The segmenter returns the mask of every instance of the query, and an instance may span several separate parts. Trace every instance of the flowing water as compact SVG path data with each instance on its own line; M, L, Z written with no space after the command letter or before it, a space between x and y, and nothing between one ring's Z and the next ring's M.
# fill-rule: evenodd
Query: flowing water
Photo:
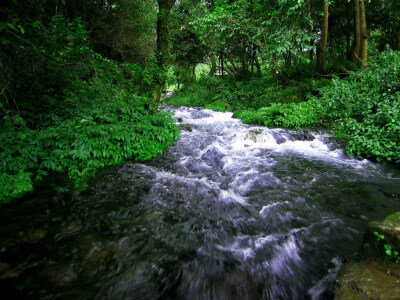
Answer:
M26 196L19 202L0 209L0 285L2 297L31 299L325 299L332 299L336 274L344 261L352 258L360 248L368 220L382 220L387 214L400 210L400 169L347 157L328 135L307 131L291 131L244 125L230 114L190 108L178 108L174 117L181 125L181 138L161 156L146 163L128 163L103 169L91 180L89 188L77 194L63 177L52 177L34 194Z

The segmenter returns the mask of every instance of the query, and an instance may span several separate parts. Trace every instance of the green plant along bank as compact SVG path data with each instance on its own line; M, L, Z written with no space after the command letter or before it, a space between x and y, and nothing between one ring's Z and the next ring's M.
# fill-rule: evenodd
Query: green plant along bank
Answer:
M2 24L1 34L1 43L6 46L0 51L3 70L0 80L2 85L0 107L0 204L5 203L33 189L34 183L50 172L65 172L79 184L94 172L96 168L121 163L127 159L146 160L157 155L179 138L179 132L172 118L166 113L150 114L149 100L141 95L145 89L146 75L141 67L105 58L88 47L88 35L80 19L70 20L58 15L46 23L38 21L18 29L11 22Z

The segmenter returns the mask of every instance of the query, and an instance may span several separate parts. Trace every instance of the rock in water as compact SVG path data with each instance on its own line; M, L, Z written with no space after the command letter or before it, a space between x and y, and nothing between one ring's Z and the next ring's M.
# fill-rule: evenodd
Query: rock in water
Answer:
M383 300L400 299L400 265L392 263L386 264L376 261L363 261L361 262L348 264L344 266L339 273L336 283L335 294L335 299L342 300L340 299L352 300L381 299Z
M387 217L381 222L373 221L369 223L369 231L373 234L374 232L378 232L380 234L384 235L386 240L396 249L400 249L400 212L399 212L392 214Z
M390 243L394 249L400 250L400 212L387 216L382 222L374 221L370 222L364 239L365 245L363 252L364 260L348 264L343 266L339 273L336 281L335 294L335 299L347 299L355 300L362 299L400 299L400 264L390 263L383 263L383 258L384 251L383 244ZM374 233L377 232L385 237L385 240L378 241Z

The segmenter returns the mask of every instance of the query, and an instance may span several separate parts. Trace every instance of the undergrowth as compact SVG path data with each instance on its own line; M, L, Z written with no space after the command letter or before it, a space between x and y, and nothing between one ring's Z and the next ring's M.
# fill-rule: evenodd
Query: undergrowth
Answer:
M149 99L139 95L142 89L140 84L143 80L143 72L140 67L125 63L119 63L101 56L86 46L87 35L79 19L70 22L59 16L55 16L46 28L43 24L33 41L42 43L41 52L36 49L33 55L27 57L27 46L16 49L22 55L15 63L19 68L11 65L13 59L3 60L10 63L4 67L8 72L2 72L0 78L3 88L0 104L0 203L6 203L33 189L35 183L50 172L66 172L79 186L100 167L121 163L126 160L147 160L157 155L179 138L179 130L168 113L159 112L153 115ZM3 43L17 45L20 40L14 40L11 34ZM1 58L5 57L7 49L0 51ZM32 59L37 64L34 70L31 66Z

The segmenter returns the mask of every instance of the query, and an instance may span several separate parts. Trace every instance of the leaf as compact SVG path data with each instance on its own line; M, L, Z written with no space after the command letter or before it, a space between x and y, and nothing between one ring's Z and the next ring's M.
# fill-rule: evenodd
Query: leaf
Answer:
M25 32L24 28L20 25L16 26L19 28L22 34L26 33Z
M11 23L7 23L7 26L16 31L18 31L18 29Z

